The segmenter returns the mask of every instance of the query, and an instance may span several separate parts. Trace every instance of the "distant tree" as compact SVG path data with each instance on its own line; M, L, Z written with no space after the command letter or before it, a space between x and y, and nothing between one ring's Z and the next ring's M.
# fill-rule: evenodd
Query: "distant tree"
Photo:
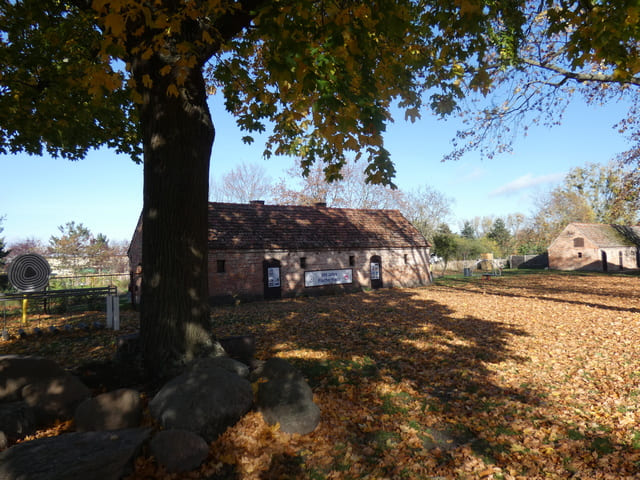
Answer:
M528 237L531 244L548 246L557 236L567 224L572 222L593 223L596 219L595 214L585 198L577 192L567 190L559 187L540 197L536 201L536 209L529 221L529 228L531 233Z
M42 255L46 255L46 248L40 240L33 237L18 241L10 243L10 250L6 260L9 262L19 255L30 253L36 253Z
M448 225L443 223L439 225L436 232L433 236L432 242L433 244L433 253L442 258L442 271L443 275L446 270L448 263L451 259L455 258L457 246L456 237L452 232Z
M0 237L0 271L3 271L6 263L6 258L11 251L6 249L5 241L4 237ZM0 233L4 232L4 228L2 224L6 218L4 216L0 216Z
M400 205L398 207L403 214L424 236L427 240L432 241L433 237L436 232L438 226L444 224L451 214L451 208L454 200L431 187L427 185L423 185L402 195Z
M210 184L210 192L209 196L212 201L227 202L247 203L252 200L264 200L270 203L272 197L271 193L273 188L272 182L265 169L262 165L254 163L247 164L243 163L222 176L219 181L212 180Z
M105 273L110 270L109 265L110 265L113 251L105 234L100 233L94 237L92 236L89 241L89 244L86 248L86 252L85 252L89 266L96 269L99 274Z
M498 254L502 257L509 254L510 246L512 238L511 234L506 228L504 220L501 218L497 218L494 223L491 229L486 236L491 240L495 242L499 250Z
M463 227L461 231L461 237L472 240L476 238L476 232L473 226L469 220L465 221Z
M470 239L461 236L456 238L456 251L455 258L462 260L477 260L482 253L492 252L496 250L496 243L486 237Z
M576 167L567 174L561 188L565 190L582 196L593 212L595 221L601 223L635 225L640 218L640 182L632 180L640 171L635 171L617 162L610 162L606 165L589 163L582 167Z
M77 275L87 268L95 268L100 273L106 272L112 259L113 251L106 236L102 234L93 235L91 231L81 223L77 224L72 221L58 227L60 236L50 236L48 253L59 262L61 267L70 270L73 275Z
M400 191L381 185L368 183L365 168L365 163L347 159L342 167L340 174L332 181L327 180L326 166L318 164L310 167L305 174L301 173L301 168L299 164L287 170L287 178L281 178L273 187L273 201L278 204L303 205L312 205L318 203L326 203L327 207L374 209L383 209L398 208L401 202L402 195Z
M76 276L80 271L87 266L86 262L88 255L88 251L93 237L89 229L85 227L82 223L76 225L74 220L58 227L61 236L51 236L49 240L49 254L56 259L62 268L70 270Z

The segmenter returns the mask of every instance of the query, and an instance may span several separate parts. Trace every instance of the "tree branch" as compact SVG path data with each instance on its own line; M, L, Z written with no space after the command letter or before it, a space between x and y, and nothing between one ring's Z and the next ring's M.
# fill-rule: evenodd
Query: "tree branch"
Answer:
M596 73L573 72L557 65L543 63L533 59L527 58L521 58L522 62L528 65L547 70L561 75L567 79L571 79L580 83L594 82L599 83L614 83L618 84L640 86L640 79L636 77L632 77L630 80L616 79L611 75ZM558 86L565 82L563 79Z

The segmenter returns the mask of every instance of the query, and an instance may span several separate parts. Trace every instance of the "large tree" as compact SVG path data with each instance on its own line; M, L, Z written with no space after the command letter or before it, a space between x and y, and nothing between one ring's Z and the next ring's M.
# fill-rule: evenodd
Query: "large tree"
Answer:
M615 126L620 132L628 135L632 147L620 155L621 162L640 168L640 119L638 115L640 78L640 6L637 0L522 0L513 4L521 15L520 36L500 35L491 37L501 48L486 50L490 57L485 58L486 72L493 80L491 92L482 91L480 95L467 96L465 120L469 127L458 132L455 141L456 149L445 158L458 158L466 152L478 148L487 158L511 149L514 138L531 127L541 124L552 127L562 122L564 110L574 98L579 97L590 105L599 106L621 103L629 112ZM640 178L636 174L625 186L632 188L640 183ZM467 94L474 89L470 81L461 80ZM474 5L489 3L470 1Z
M539 12L531 9L552 1L496 0L383 0L375 2L229 0L0 0L0 152L42 152L80 159L88 150L105 144L144 162L143 249L144 268L141 342L145 364L151 373L160 373L166 366L214 346L209 330L207 293L207 209L209 162L215 131L205 96L217 88L251 141L251 132L272 128L264 153L300 155L304 172L319 160L328 179L337 178L349 152L364 157L368 181L389 184L395 172L382 138L393 105L397 103L411 120L427 107L440 114L452 113L466 89L487 93L496 75L509 65L522 65L520 44L531 36L572 31L576 14L594 33L565 34L570 62L600 61L618 66L615 75L630 79L638 62L626 61L624 55L600 55L588 39L603 39L607 51L618 45L628 46L636 33L616 7L605 7L622 26L608 41L609 17L596 12L582 15L575 6L586 2L562 2L548 19L553 29L525 31ZM627 11L636 3L626 0Z
M209 333L207 274L207 209L209 165L214 129L206 98L216 88L226 96L226 108L235 115L249 142L251 133L273 126L264 154L299 154L305 171L321 160L327 179L336 179L349 151L366 158L369 181L389 184L395 172L382 138L392 104L399 103L409 118L417 117L425 99L437 112L450 112L460 89L458 82L464 63L482 68L492 21L501 18L504 30L513 27L512 0L497 0L488 9L467 9L468 2L415 2L408 0L372 2L178 0L0 0L0 151L42 153L80 159L89 149L107 144L144 162L143 265L141 340L144 362L150 373L160 373L172 363L181 362L215 346ZM478 74L476 84L490 83L486 77ZM433 88L430 100L423 95Z

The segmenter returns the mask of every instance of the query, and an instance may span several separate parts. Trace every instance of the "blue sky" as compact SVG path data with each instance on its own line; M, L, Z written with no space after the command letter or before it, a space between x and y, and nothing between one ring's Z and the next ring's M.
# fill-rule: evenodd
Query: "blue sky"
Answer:
M469 153L459 161L442 163L439 159L451 149L451 141L458 126L454 121L441 121L429 116L412 124L400 118L388 129L385 142L396 165L396 185L405 191L427 184L454 199L452 217L448 220L454 231L462 221L477 216L501 216L518 212L528 215L532 211L535 198L558 184L570 169L591 162L606 163L628 146L625 138L614 130L613 125L623 116L623 105L612 104L601 107L587 107L577 98L567 111L561 126L550 129L546 127L531 129L528 136L518 138L513 153L482 160L478 153ZM5 216L3 237L9 243L35 237L47 243L50 236L58 234L58 226L71 221L82 223L95 234L104 233L111 240L130 240L142 206L142 166L134 164L130 159L107 150L99 150L78 162L24 155L0 156L3 183L0 189L0 216ZM259 140L251 146L241 143L242 133L215 97L211 103L216 132L211 168L212 176L219 177L241 163L257 163L264 166L272 179L279 179L293 163L293 159L283 158L262 159L263 144Z

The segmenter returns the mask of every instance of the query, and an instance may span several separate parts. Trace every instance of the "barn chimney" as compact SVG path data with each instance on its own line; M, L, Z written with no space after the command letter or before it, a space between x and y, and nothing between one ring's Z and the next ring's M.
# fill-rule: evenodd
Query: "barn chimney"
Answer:
M315 202L314 205L316 207L325 207L327 206L326 202Z

